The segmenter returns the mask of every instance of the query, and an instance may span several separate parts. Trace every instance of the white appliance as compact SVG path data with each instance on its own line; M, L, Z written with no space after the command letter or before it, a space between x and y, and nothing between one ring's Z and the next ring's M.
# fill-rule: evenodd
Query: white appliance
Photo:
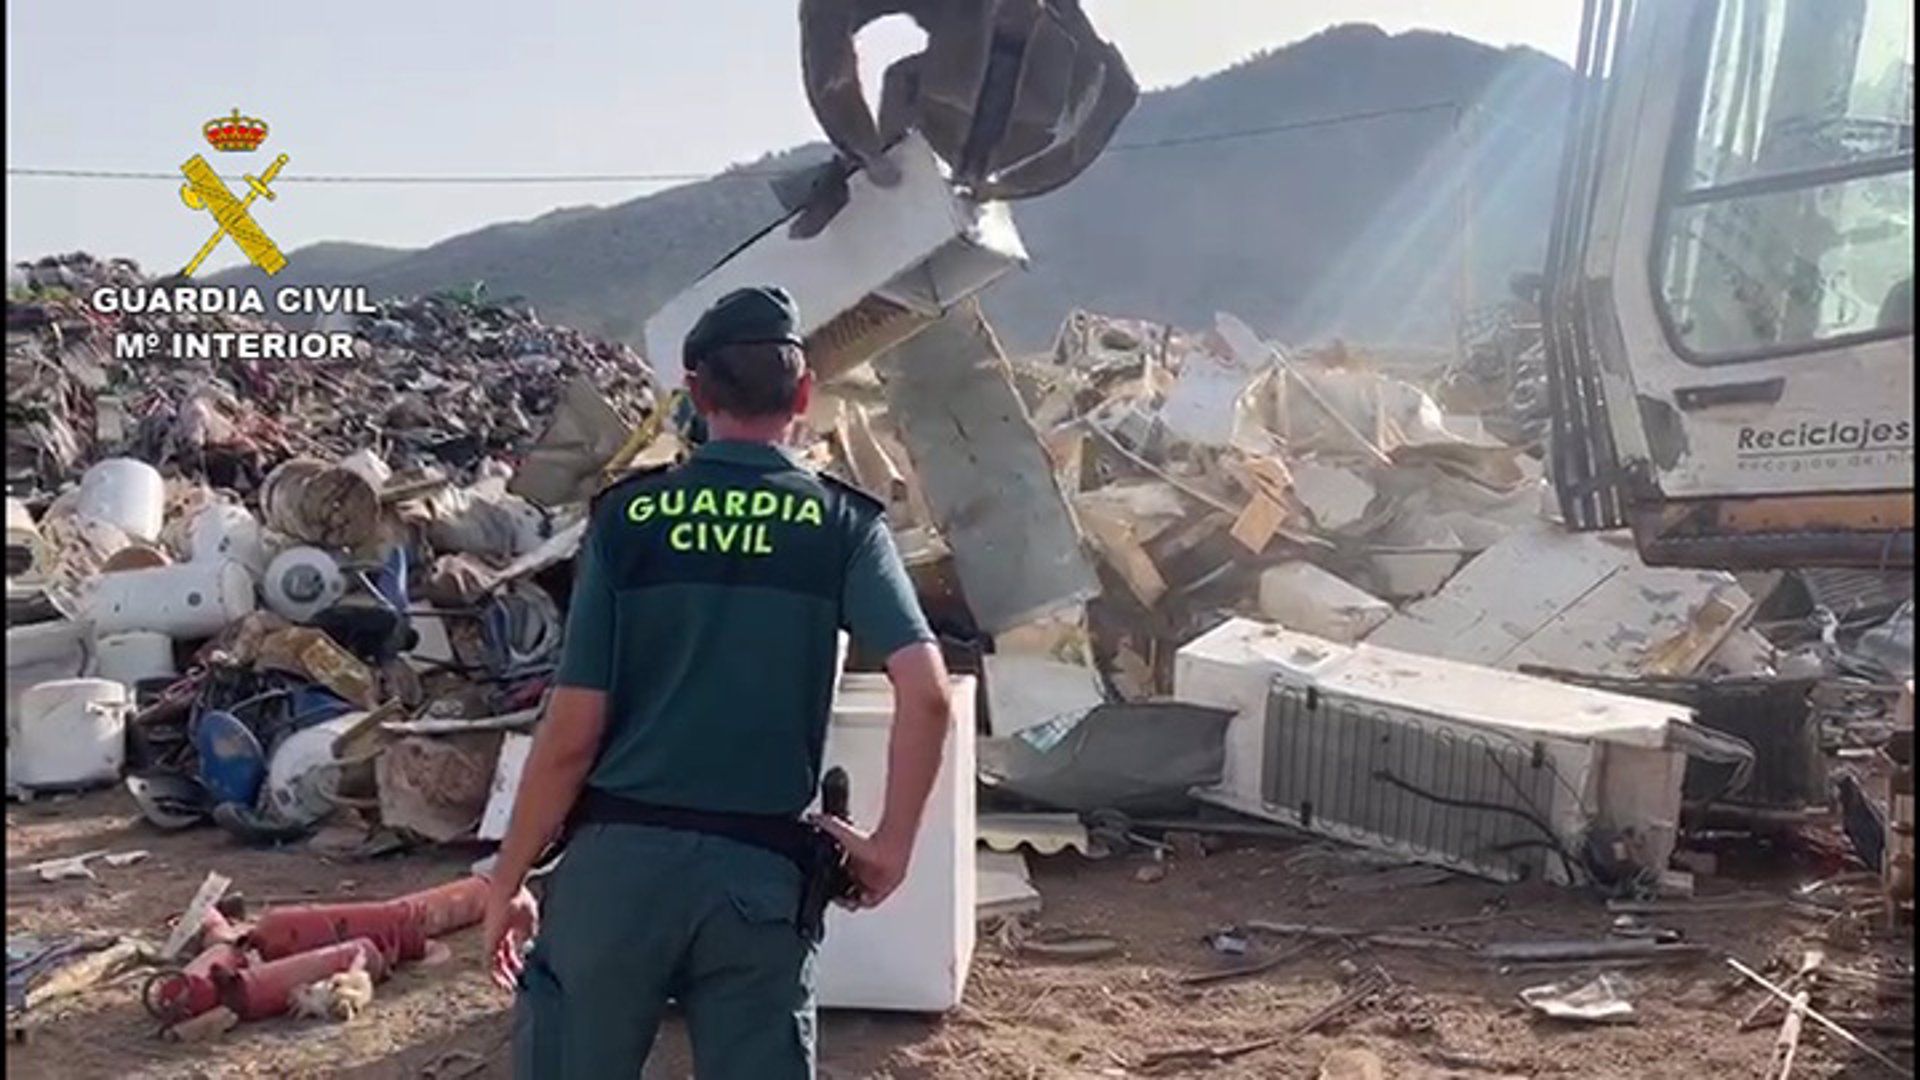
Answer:
M16 776L22 697L27 690L39 684L79 676L88 662L87 640L90 632L89 624L64 619L8 628L6 632L6 788L10 799L19 787Z
M119 682L94 678L74 678L42 682L20 694L17 722L9 723L8 744L12 760L11 779L24 788L60 790L110 784L118 780L123 761L125 720L132 710L131 690Z
M212 637L255 609L255 583L252 575L237 561L223 559L204 562L191 562L101 574L89 581L82 596L82 610L99 635L128 631L155 631L180 639Z
M976 204L954 192L925 138L914 132L887 152L903 175L894 188L877 188L862 172L850 178L847 204L819 234L803 241L790 237L784 220L767 229L661 307L644 326L646 353L664 386L680 385L682 340L700 315L717 299L740 286L776 285L785 288L798 304L810 365L837 375L923 328L926 323L1025 262L1028 257L1005 203Z
M1175 698L1232 710L1222 782L1197 796L1238 811L1365 846L1499 880L1543 877L1564 883L1571 875L1556 847L1577 863L1591 834L1612 838L1615 856L1646 871L1664 870L1677 838L1687 746L1697 739L1690 709L1673 704L1596 691L1480 666L1365 645L1344 645L1245 619L1234 619L1182 647L1175 661Z
M824 942L816 961L816 994L820 1007L939 1013L957 1006L962 996L975 946L976 856L974 727L976 682L971 676L952 679L952 724L940 773L928 803L908 875L898 891L877 909L851 913L836 906L829 909ZM848 673L841 676L825 749L825 765L845 767L850 781L850 813L856 825L869 829L877 825L883 804L888 742L892 727L892 693L885 675Z

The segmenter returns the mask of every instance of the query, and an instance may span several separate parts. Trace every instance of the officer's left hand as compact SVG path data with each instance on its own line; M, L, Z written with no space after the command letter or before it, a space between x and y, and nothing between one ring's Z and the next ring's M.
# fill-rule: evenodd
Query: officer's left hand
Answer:
M509 893L501 882L494 881L488 895L484 924L488 961L495 983L504 989L513 990L522 971L524 951L538 929L538 907L532 895L523 885Z
M868 909L877 906L897 890L906 875L911 854L911 836L904 840L881 833L865 834L841 819L826 815L814 815L812 821L833 836L847 856L849 870L859 887L860 895L855 903L842 905Z

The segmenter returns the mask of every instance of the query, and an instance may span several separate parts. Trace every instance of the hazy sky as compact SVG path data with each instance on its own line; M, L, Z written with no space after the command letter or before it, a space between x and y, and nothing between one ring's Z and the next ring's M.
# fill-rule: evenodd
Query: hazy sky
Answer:
M259 172L277 151L290 155L287 174L456 174L707 173L818 137L801 90L794 0L460 0L200 1L189 5L133 0L7 0L7 163L11 167L170 171L201 150L225 173ZM1086 0L1095 24L1124 51L1144 87L1175 85L1341 22L1374 22L1391 32L1431 27L1497 45L1526 44L1566 60L1577 36L1579 0ZM259 222L285 250L328 238L417 247L493 222L530 218L559 207L622 202L665 185L626 182L558 185L277 185L277 202L254 204ZM182 263L209 233L210 217L180 204L176 182L9 177L6 214L8 261L75 249L133 256L154 273ZM255 155L212 154L199 136L202 123L236 108L269 121L272 135ZM918 33L901 19L876 26L862 41L869 75L914 47ZM238 251L223 242L208 269L238 262Z

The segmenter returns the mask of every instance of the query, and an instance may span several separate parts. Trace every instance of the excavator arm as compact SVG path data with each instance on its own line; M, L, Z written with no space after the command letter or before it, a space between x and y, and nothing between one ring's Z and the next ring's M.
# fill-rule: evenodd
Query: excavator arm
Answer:
M1119 125L1138 100L1139 88L1116 48L1093 37L1090 25L1079 15L1079 23L1086 31L1076 39L1076 49L1069 67L1065 109L1047 130L1052 138L1043 149L1029 157L1011 162L979 187L984 198L1021 199L1047 194L1074 179L1106 148Z
M852 160L863 163L878 160L884 148L875 119L866 102L860 80L855 43L858 31L871 17L867 11L874 6L857 0L801 0L800 11L803 79L810 106L832 144Z
M847 160L872 168L884 161L880 151L912 130L922 135L959 184L983 198L1026 198L1052 191L1074 179L1099 156L1137 100L1138 88L1117 48L1099 37L1076 0L802 0L800 7L803 72L808 100L824 132ZM856 37L867 24L892 13L911 16L928 36L925 49L892 65L884 81L877 120L867 105L859 80Z

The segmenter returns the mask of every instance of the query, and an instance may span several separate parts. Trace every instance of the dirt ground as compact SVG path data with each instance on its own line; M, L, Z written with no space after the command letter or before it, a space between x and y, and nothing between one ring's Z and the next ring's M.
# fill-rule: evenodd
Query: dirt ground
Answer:
M1408 929L1453 923L1450 932L1472 941L1605 936L1610 917L1599 901L1544 887L1509 889L1467 879L1373 891L1358 864L1321 849L1243 844L1169 863L1156 881L1144 857L1089 860L1069 853L1032 862L1045 903L1037 928L1108 933L1125 944L1119 956L1077 963L1037 960L1007 938L983 931L964 1005L946 1018L829 1013L822 1033L821 1076L968 1080L1166 1075L1313 1078L1337 1050L1371 1051L1390 1078L1743 1078L1764 1075L1777 1025L1739 1034L1735 1022L1760 998L1736 984L1721 959L1625 972L1639 1017L1633 1026L1579 1027L1533 1018L1516 1000L1521 987L1588 974L1584 969L1503 971L1458 955L1329 942L1262 973L1198 987L1182 977L1283 952L1290 944L1250 934L1253 956L1224 958L1205 944L1210 931L1256 919ZM6 1071L16 1077L233 1077L506 1078L509 999L481 974L476 929L450 936L451 961L402 969L379 988L372 1009L348 1024L280 1020L244 1025L214 1043L184 1046L162 1042L137 1000L138 977L30 1013L7 1046ZM160 937L209 869L221 870L253 902L385 897L460 875L478 852L418 852L369 861L327 862L299 844L280 850L246 850L211 828L164 836L144 825L122 792L10 806L6 827L8 867L96 849L148 849L150 858L126 868L98 867L98 881L50 883L8 875L8 934L109 931ZM1781 909L1659 917L1658 924L1781 976L1807 946L1823 947L1842 974L1904 964L1912 940L1864 921ZM1810 1024L1792 1075L1800 1080L1889 1074ZM1815 1005L1853 1020L1912 1025L1912 999L1885 1001L1840 981L1823 984ZM1341 996L1343 978L1378 964L1392 987L1312 1035L1291 1034L1300 1023ZM1140 1069L1147 1054L1185 1047L1237 1048L1268 1038L1277 1042L1221 1063ZM683 1037L670 1029L641 1075L649 1080L690 1076ZM1727 867L1701 893L1760 887ZM1791 875L1809 881L1833 867L1793 866ZM1778 857L1769 867L1774 892L1786 891ZM1894 1053L1911 1069L1911 1048Z

